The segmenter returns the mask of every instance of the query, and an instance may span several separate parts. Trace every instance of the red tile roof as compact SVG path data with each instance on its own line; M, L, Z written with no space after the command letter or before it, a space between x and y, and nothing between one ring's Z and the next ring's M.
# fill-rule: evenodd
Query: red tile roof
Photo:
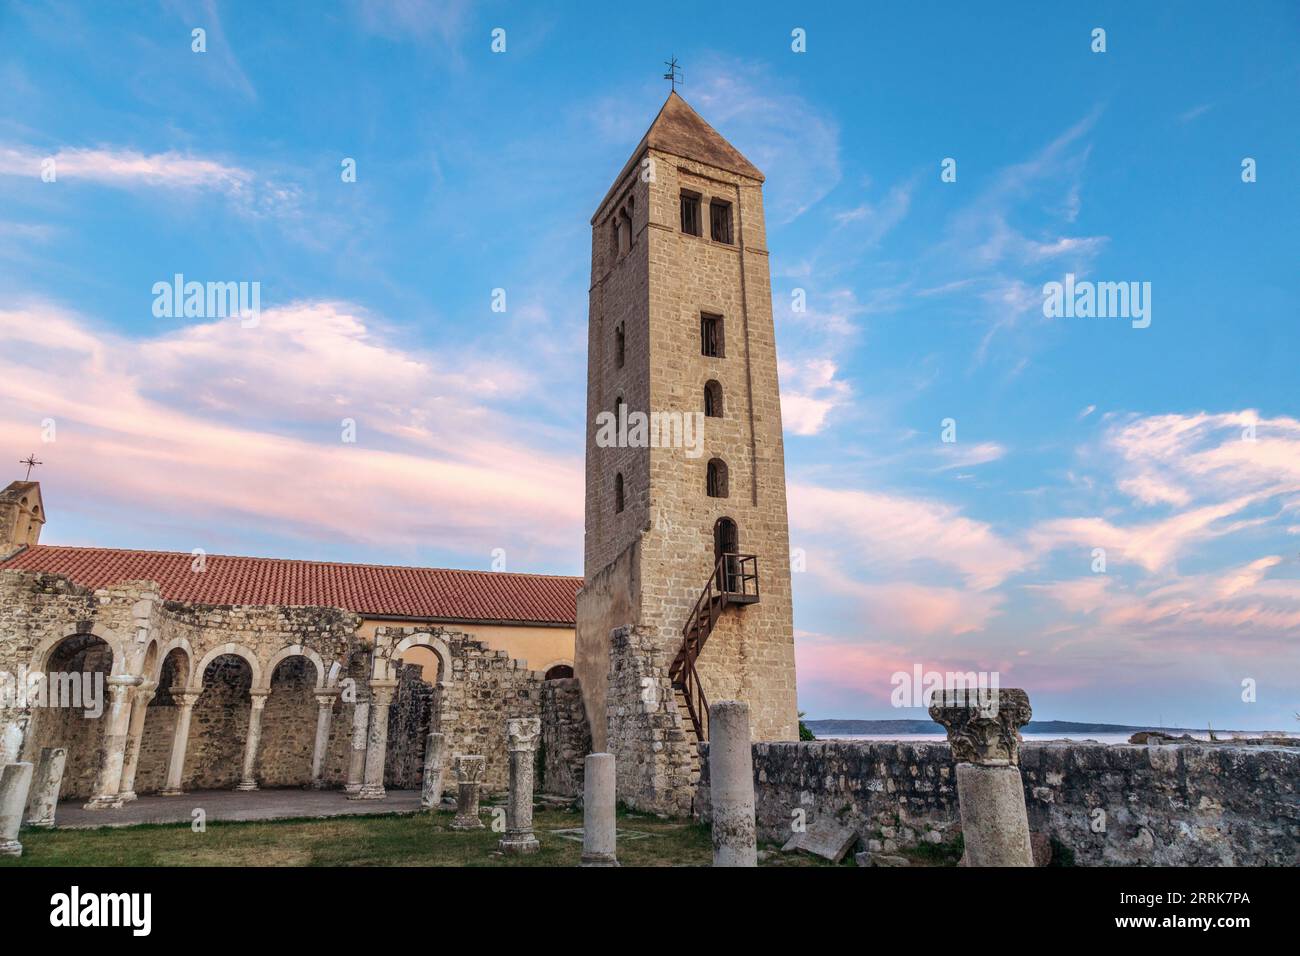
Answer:
M182 553L36 545L0 562L0 569L17 569L62 574L85 587L96 588L131 580L156 580L165 599L213 605L241 604L338 607L366 616L483 623L494 622L574 626L576 593L583 579L573 577L207 555L203 573L191 571L192 554Z

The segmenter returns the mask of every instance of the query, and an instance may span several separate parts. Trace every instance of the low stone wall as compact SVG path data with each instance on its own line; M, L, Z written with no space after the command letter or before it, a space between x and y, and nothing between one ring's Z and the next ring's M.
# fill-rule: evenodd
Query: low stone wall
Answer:
M576 796L582 794L584 778L584 762L586 755L592 751L591 731L586 716L580 683L576 677L545 681L541 686L541 724L542 734L540 759L542 766L540 786L542 792L559 795Z
M1024 743L1020 752L1030 830L1054 841L1057 861L1088 865L1226 865L1231 866L1300 865L1300 748L1209 745L1109 745L1086 743ZM885 852L923 842L949 843L960 829L953 760L947 743L821 741L754 745L757 826L760 839L783 844L798 817L810 823L826 814L858 830L864 842L876 841ZM695 807L703 820L710 820L707 743Z

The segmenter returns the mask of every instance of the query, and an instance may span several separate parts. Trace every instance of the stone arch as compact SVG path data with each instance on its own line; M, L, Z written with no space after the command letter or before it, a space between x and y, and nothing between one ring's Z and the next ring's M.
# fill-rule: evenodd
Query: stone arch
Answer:
M94 623L90 628L48 638L39 643L33 651L29 671L45 673L50 658L57 647L67 640L78 637L91 636L98 638L108 645L112 654L112 668L110 673L114 675L125 673L125 655L121 639L113 630Z
M255 655L245 647L231 642L211 649L194 669L189 690L196 693L183 782L184 789L222 789L235 786L241 779L242 763L252 719L253 692L259 688L262 669Z
M111 700L107 679L117 675L125 656L122 648L104 628L78 631L45 641L32 653L37 672L48 676L59 675L46 681L47 703L57 695L60 706L32 707L24 745L27 760L34 760L43 747L64 747L67 755L61 792L67 798L91 797L95 792L101 761L107 745L108 717Z
M161 670L160 643L157 639L151 639L143 657L140 668L140 674L148 680L155 670Z
M564 659L558 659L548 664L542 669L545 680L557 679L574 676L573 668L574 664L572 660ZM561 669L568 672L557 672L557 669Z
M220 656L231 655L240 657L248 663L252 674L252 688L259 688L268 686L263 679L263 671L257 657L250 649L232 642L228 642L208 651L192 671L188 691L201 694L203 687L203 676L209 664Z
M395 662L399 661L403 652L417 646L426 648L433 652L439 661L439 669L437 685L443 684L449 680L451 675L451 652L445 641L427 632L419 632L406 637L394 646L389 656L389 667L393 666Z
M315 691L319 692L325 690L328 681L329 686L333 686L333 680L329 675L329 671L320 656L313 650L302 645L293 645L280 649L269 661L265 671L265 688L269 690L272 677L278 665L290 657L301 656L311 661L315 667L316 675Z
M188 640L183 637L178 637L161 646L158 655L156 669L152 672L146 672L143 676L156 684L160 684L164 664L173 651L181 651L184 655L186 668L183 674L179 675L175 686L182 688L190 686L192 676L191 669L194 662L194 656L192 648Z

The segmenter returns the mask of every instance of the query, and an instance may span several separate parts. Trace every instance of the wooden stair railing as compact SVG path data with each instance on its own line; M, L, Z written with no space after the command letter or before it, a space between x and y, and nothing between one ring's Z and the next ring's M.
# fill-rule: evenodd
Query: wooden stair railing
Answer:
M683 628L683 642L670 667L669 676L674 689L682 694L698 742L708 740L708 704L694 664L726 605L756 603L759 599L757 556L728 553L720 556L713 572L696 602Z

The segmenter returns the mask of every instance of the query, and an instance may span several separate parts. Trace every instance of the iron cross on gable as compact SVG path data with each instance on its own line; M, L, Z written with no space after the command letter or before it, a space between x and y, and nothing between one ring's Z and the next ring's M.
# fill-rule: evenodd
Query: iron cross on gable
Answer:
M19 461L19 463L27 466L27 471L25 480L30 480L31 471L33 467L43 464L42 461L35 459L34 454L30 454L27 458Z
M668 61L664 61L664 65L668 67L668 71L663 76L664 79L669 79L671 83L671 88L675 93L675 87L677 82L684 82L680 68L675 56Z

